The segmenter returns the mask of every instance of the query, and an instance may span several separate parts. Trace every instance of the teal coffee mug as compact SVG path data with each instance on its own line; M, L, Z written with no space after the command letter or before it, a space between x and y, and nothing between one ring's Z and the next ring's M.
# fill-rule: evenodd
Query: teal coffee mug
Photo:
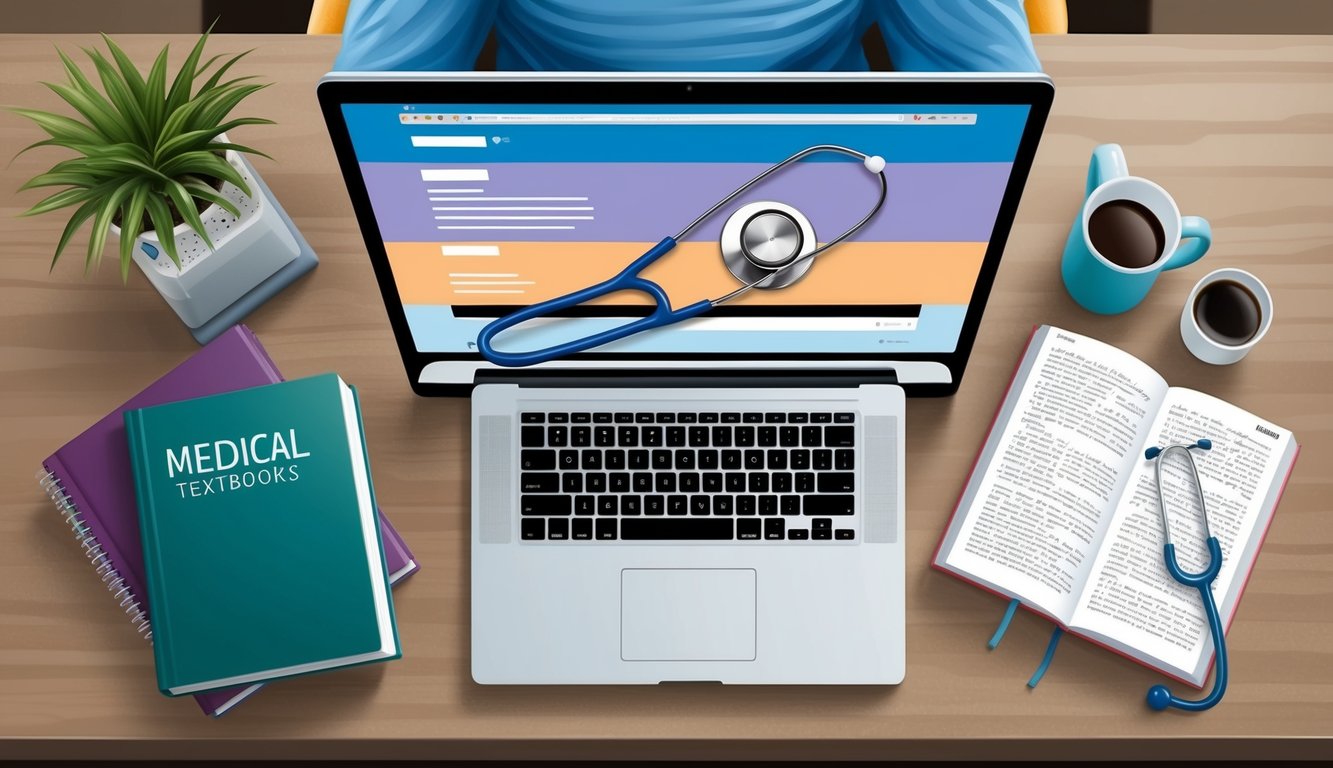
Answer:
M1161 272L1189 265L1203 256L1211 244L1211 228L1204 218L1181 215L1173 198L1159 185L1147 179L1130 175L1122 148L1115 143L1096 147L1089 168L1084 203L1067 239L1062 260L1062 278L1071 297L1087 310L1102 314L1116 314L1129 310L1143 300Z

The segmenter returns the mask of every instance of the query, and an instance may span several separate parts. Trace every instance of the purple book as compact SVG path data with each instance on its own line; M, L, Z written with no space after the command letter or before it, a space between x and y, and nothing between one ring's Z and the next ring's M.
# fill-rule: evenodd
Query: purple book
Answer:
M283 378L252 331L242 324L230 329L47 458L39 475L40 483L62 514L99 576L140 633L151 640L151 625L147 610L144 569L134 486L123 416L123 411L280 382ZM381 536L390 583L395 584L419 569L410 551L381 510L379 517ZM194 697L206 714L219 716L261 688L262 684L203 693Z

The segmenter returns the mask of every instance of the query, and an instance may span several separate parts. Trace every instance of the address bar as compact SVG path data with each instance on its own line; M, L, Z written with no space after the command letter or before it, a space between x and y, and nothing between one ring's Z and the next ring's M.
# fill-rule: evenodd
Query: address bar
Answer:
M645 114L641 113L583 114L533 114L509 113L505 114L475 114L462 116L461 123L597 123L614 124L637 123L732 124L876 124L905 122L909 116L900 113L856 114L773 113L707 114Z

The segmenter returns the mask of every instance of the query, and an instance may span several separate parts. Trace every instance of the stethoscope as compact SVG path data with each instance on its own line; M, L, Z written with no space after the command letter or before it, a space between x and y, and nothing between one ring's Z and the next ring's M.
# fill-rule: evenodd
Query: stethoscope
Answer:
M612 278L570 294L528 306L488 323L478 336L477 346L484 359L502 366L527 366L556 359L635 334L690 319L757 288L769 290L784 288L796 282L812 267L814 257L839 244L864 227L883 207L887 194L884 159L838 145L815 145L800 151L759 174L708 208L675 236L665 238ZM719 298L702 300L674 311L664 290L656 283L641 277L640 272L676 246L689 232L735 198L768 177L806 157L821 152L834 152L858 158L866 169L879 177L879 196L873 208L853 226L819 247L812 224L797 208L778 202L764 201L743 205L727 219L719 239L724 264L742 286ZM582 338L528 352L503 352L492 348L494 335L515 325L623 290L638 290L654 298L655 308L647 317Z
M1218 539L1210 532L1205 499L1191 449L1210 450L1213 444L1207 439L1200 439L1193 443L1148 448L1145 452L1145 459L1155 460L1156 491L1165 534L1164 556L1166 568L1175 580L1184 585L1197 588L1200 593L1212 636L1216 655L1213 690L1202 699L1195 701L1181 699L1173 695L1165 685L1155 685L1148 691L1147 703L1153 710L1160 711L1173 707L1187 711L1202 711L1212 708L1221 700L1227 686L1228 670L1226 647L1219 614L1211 588L1221 568L1222 554ZM1173 451L1181 451L1189 462L1202 514L1209 557L1208 566L1200 573L1186 573L1179 565L1171 539L1166 506L1162 489L1161 466L1166 455Z

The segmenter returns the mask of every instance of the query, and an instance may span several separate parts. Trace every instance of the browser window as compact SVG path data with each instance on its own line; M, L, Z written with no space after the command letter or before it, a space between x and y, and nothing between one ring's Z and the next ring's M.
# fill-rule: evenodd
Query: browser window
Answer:
M703 317L621 340L597 351L625 353L937 353L955 350L1018 149L1029 107L1018 105L629 105L345 104L342 108L415 345L422 352L470 352L483 325L507 312L609 279L665 236L673 236L730 192L780 161L814 144L836 144L885 158L888 193L884 208L854 236L819 255L803 278L782 290L753 290ZM753 201L778 201L807 216L820 245L841 233L874 207L879 183L854 159L823 152L781 170L703 221L642 275L662 285L675 307L725 295L740 286L720 258L718 239L729 214ZM648 296L626 291L505 333L497 342L503 348L537 348L594 333L652 311Z

